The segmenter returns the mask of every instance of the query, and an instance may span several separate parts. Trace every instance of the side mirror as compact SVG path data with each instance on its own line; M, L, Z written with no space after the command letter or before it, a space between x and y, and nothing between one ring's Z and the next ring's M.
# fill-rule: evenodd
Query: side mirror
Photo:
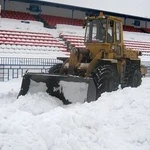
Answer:
M140 50L138 53L139 56L142 56L142 52Z

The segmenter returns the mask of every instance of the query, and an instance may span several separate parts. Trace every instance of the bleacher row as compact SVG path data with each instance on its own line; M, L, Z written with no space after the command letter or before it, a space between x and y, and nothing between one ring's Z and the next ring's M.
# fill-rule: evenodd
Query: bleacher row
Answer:
M130 40L124 40L124 44L126 48L131 48L139 51L142 52L143 55L150 55L150 42L133 41ZM81 48L85 48L84 41L84 37L82 36L69 35L65 34L60 34L59 37L63 39L67 45L68 48L74 47Z
M38 18L39 17L46 22L47 22L50 27L55 27L57 23L58 24L66 24L73 25L82 26L83 24L83 20L79 19L65 18L67 17L54 16L42 14L39 16L38 14ZM7 10L3 11L2 9L1 16L3 18L19 19L22 20L29 20L36 21L36 20L30 13L26 13L14 11L9 11Z
M4 30L0 30L0 53L6 54L10 53L11 55L12 53L16 55L19 54L32 54L53 55L55 52L57 55L57 57L62 56L66 56L68 57L70 53L69 53L68 49L72 47L85 48L84 41L84 37L81 35L77 36L73 35L70 35L60 34L60 38L66 43L64 44L58 40L50 34L46 33L37 33L33 32ZM69 24L82 25L82 20L78 19L76 19L72 20L71 18L59 17L46 15L42 15L40 16L50 24L48 25L54 26L58 23ZM134 41L125 40L124 43L127 48L131 48L136 49L143 52L144 55L148 55L150 51L150 42L146 42ZM10 11L2 11L2 17L3 17L28 20L35 20L35 19L31 14L27 13ZM140 32L140 29L135 28L130 26L124 26L124 31L129 31Z
M66 58L70 54L67 50L67 48L65 45L50 34L44 33L38 33L28 32L18 31L0 30L0 51L1 55L9 54L13 54L17 56L19 55L17 54L26 54L45 55L45 56L49 55L49 57L55 54L58 57L65 56Z
M71 25L82 26L83 24L83 20L79 19L74 19L57 16L53 16L47 15L42 14L41 17L43 20L47 22L50 26L55 27L57 23L58 24L67 24Z
M54 16L42 14L39 16L37 17L40 17L43 21L47 22L47 24L51 27L55 27L57 23L58 24L66 24L71 25L82 26L83 24L83 20L81 19L74 19L65 17L55 16ZM14 19L27 20L31 20L36 21L36 19L29 13L20 12L14 11L9 11L7 10L3 11L2 9L1 16L3 18L10 18ZM150 29L137 28L133 26L124 25L123 28L124 31L139 32L145 32L150 33Z
M1 17L4 18L16 19L23 20L31 20L35 21L35 19L31 14L22 12L14 11L9 11L7 10L3 11L2 9L1 13Z
M21 54L30 54L51 56L56 55L57 57L61 56L68 57L70 53L69 52L69 47L85 48L83 35L79 35L77 36L73 35L61 34L58 36L65 42L63 43L61 42L54 37L50 34L46 33L36 33L30 32L16 31L4 30L0 30L0 54L3 55L13 54L13 56L17 56ZM142 52L143 55L149 55L150 53L150 42L146 42L134 41L125 40L124 42L126 47L129 48L135 49Z

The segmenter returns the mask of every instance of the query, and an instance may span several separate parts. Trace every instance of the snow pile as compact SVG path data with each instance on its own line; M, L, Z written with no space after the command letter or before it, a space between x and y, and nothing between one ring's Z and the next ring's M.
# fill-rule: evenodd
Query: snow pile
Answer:
M50 96L46 93L39 92L36 94L22 96L17 99L16 98L20 85L20 79L0 84L1 89L0 93L0 150L30 150L28 149L37 150L101 150L149 150L150 146L150 100L149 102L150 96L149 94L150 90L150 78L144 78L141 86L137 88L127 88L109 93L104 93L97 101L89 103L83 103L85 104L78 103L65 106L56 98Z
M37 30L41 31L41 32L45 31L41 29L44 29L43 24L42 22L27 20L10 19L6 18L1 18L0 21L0 29L6 30L10 30L15 31L13 30L20 31L32 31L37 32ZM10 29L10 25L11 23L11 27Z
M69 102L85 102L87 98L88 87L89 85L87 83L83 82L72 82L60 81L59 83L60 87L60 91L62 88L62 92L64 95L65 99L69 100Z
M82 26L67 25L61 24L57 24L56 28L57 27L56 31L57 30L59 34L69 35L80 36L84 36L85 34L85 28L84 30Z
M135 41L146 42L150 42L150 35L149 37L150 34L145 33L133 32L124 31L123 34L124 32L124 39L127 40Z

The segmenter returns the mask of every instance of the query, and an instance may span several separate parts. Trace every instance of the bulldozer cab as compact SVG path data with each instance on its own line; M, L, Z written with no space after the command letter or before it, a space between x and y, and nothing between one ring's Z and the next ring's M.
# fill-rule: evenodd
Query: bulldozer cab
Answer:
M98 49L104 49L111 50L115 53L117 57L123 55L123 50L122 52L123 46L123 37L122 21L121 19L110 16L106 16L102 15L101 16L93 17L88 17L85 24L86 29L85 34L85 41L84 41L87 48L91 51L98 51ZM110 53L110 52L111 51L107 52Z

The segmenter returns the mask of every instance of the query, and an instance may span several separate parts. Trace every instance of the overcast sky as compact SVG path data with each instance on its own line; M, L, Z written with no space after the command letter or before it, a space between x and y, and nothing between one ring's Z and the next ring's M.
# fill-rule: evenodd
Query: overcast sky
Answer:
M149 11L150 5L150 0L124 0L126 1L118 0L86 0L73 0L75 1L67 0L44 0L42 1L47 1L57 3L67 4L80 7L93 8L93 9L104 10L112 12L116 12L124 14L128 14L130 15L143 17L150 18L150 9Z

